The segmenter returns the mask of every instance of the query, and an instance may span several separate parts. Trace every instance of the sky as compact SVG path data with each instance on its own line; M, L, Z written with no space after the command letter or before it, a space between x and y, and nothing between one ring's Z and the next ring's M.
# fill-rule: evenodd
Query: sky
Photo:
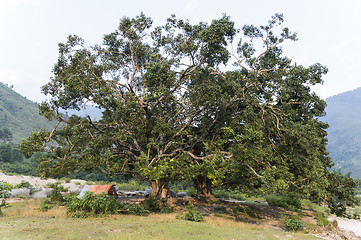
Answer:
M361 21L361 1L355 0L304 0L300 1L292 0L224 0L220 1L208 0L140 0L136 1L110 0L0 0L0 82L13 86L13 90L33 101L40 102L47 98L41 92L41 87L49 81L52 76L52 67L56 63L58 55L58 43L65 42L68 34L75 34L83 38L89 46L101 42L103 35L113 32L117 27L121 18L125 16L134 17L142 12L154 20L154 26L163 25L171 14L175 14L179 18L186 19L195 24L201 21L210 23L214 19L221 18L223 13L229 15L239 30L244 24L265 25L274 13L284 13L284 27L289 27L291 31L298 33L298 41L285 44L283 53L299 65L309 66L318 62L328 67L329 73L324 76L324 85L312 88L321 98L325 99L333 95L361 87L361 75L358 71L361 67L361 59L358 55L361 51L361 33L360 29Z

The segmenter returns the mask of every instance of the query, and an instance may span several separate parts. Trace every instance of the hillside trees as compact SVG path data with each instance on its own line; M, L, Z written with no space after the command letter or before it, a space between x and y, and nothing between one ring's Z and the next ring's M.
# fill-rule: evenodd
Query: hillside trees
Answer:
M11 132L8 128L3 128L1 129L0 130L0 141L7 142L11 141L13 137L12 133Z
M327 125L316 119L324 114L325 103L309 89L311 85L322 83L322 76L328 70L318 63L307 68L296 64L282 54L281 44L287 40L296 40L296 36L286 28L279 29L284 17L277 13L266 26L256 27L248 24L242 28L244 35L234 52L232 46L238 32L228 15L208 23L191 24L172 16L164 26L152 28L152 20L142 14L132 19L124 17L116 31L105 36L102 44L88 47L83 39L73 35L68 37L67 43L59 45L59 58L53 69L54 77L42 89L43 93L52 96L50 100L39 105L41 115L58 122L52 131L41 131L34 134L20 144L21 150L28 155L37 152L44 152L38 158L40 174L44 176L83 170L93 170L113 174L128 174L152 180L153 194L159 197L168 197L168 182L175 180L194 180L198 197L212 198L212 186L230 185L245 188L265 188L280 192L291 190L319 198L326 195L327 176L331 162L325 150ZM59 109L78 109L85 103L90 103L104 110L102 118L97 122L89 117L73 116L66 119L59 113Z

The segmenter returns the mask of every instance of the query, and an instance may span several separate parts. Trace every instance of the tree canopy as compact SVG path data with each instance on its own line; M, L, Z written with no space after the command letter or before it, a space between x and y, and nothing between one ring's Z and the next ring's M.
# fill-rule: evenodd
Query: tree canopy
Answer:
M59 44L59 58L53 69L53 77L41 90L52 98L39 105L41 115L58 122L52 131L40 131L27 138L20 146L21 150L29 155L39 151L39 173L44 176L83 170L92 170L113 174L126 174L152 180L153 194L162 197L167 196L168 182L178 180L194 180L200 198L212 196L211 187L225 185L246 189L262 189L279 192L294 191L319 199L326 199L329 171L332 163L326 152L327 137L327 125L317 119L324 115L325 102L311 91L311 86L323 83L322 76L327 72L327 68L319 64L306 67L297 64L283 54L282 47L283 41L296 41L298 36L287 28L282 28L283 14L275 14L265 26L246 25L240 30L235 28L235 23L226 15L209 23L201 22L197 24L171 16L164 26L153 27L151 18L141 14L134 18L123 17L116 31L104 36L103 43L89 47L81 37L70 35L66 43ZM96 121L89 116L66 118L59 113L59 109L78 109L84 104L91 104L103 110L102 118Z

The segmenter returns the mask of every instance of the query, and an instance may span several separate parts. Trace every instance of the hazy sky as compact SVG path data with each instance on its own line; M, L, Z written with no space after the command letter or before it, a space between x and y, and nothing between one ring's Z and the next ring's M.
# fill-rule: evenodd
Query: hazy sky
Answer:
M0 0L0 81L14 86L14 90L32 100L39 102L46 98L40 92L41 86L48 82L51 76L52 66L56 63L58 55L58 42L65 42L68 34L75 34L83 38L90 45L101 42L103 35L114 31L117 27L120 19L124 16L133 17L142 12L154 19L154 26L163 25L168 17L173 14L180 18L189 19L193 24L203 20L209 22L213 19L220 18L224 12L236 23L236 27L240 28L245 24L263 25L276 13L283 13L285 18L285 26L298 33L299 41L287 44L284 48L284 54L299 64L306 66L316 63L320 63L329 67L329 73L324 77L325 85L315 88L315 92L323 98L353 89L361 86L361 75L358 71L361 67L361 59L358 55L361 51L360 41L361 37L361 1L355 0L345 0L341 1L331 0L252 0L217 1L209 0L132 0Z

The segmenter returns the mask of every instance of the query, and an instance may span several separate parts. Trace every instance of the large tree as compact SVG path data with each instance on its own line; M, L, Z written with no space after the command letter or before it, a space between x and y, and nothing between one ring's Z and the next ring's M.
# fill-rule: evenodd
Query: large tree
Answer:
M225 16L210 23L191 24L172 16L164 26L152 28L152 20L142 14L132 19L123 17L116 31L105 36L102 44L88 47L82 38L70 35L66 44L59 44L59 58L53 69L54 76L42 89L44 94L51 96L50 100L39 105L41 115L58 121L53 131L34 133L19 146L24 153L44 152L39 159L39 173L44 176L81 170L93 170L113 174L128 174L152 180L153 195L165 198L168 194L168 183L173 180L194 180L199 197L212 198L211 187L226 184L233 186L242 184L248 188L265 187L279 191L289 189L317 197L324 197L326 193L322 186L327 185L327 170L332 164L326 153L326 125L316 118L324 114L325 102L309 90L311 85L322 83L322 76L328 70L319 63L307 68L296 64L282 54L281 44L286 40L296 40L296 36L286 28L279 28L284 16L277 14L265 26L257 27L248 24L242 28L244 36L233 51L233 42L238 32L230 18ZM66 118L59 113L59 109L78 109L84 104L92 104L103 110L103 116L98 122L88 116L83 118L75 116Z

